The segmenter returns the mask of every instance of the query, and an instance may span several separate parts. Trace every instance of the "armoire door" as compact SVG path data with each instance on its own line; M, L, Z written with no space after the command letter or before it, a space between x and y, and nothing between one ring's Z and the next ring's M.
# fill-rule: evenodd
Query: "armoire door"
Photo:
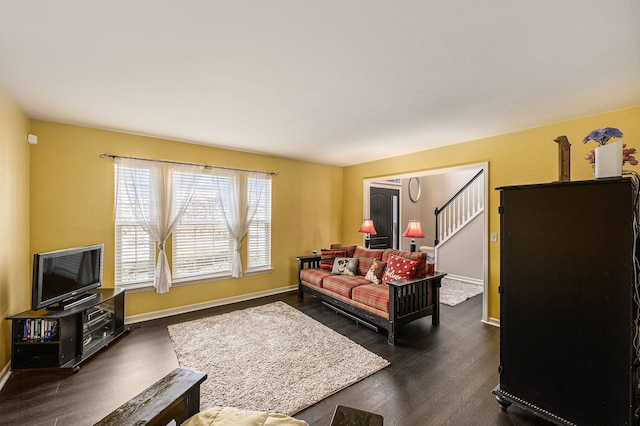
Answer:
M633 318L636 309L633 302L633 193L630 181L622 179L611 181L596 181L501 188L501 308L500 389L534 406L577 424L612 425L629 424L634 397L633 378L635 352L633 348Z

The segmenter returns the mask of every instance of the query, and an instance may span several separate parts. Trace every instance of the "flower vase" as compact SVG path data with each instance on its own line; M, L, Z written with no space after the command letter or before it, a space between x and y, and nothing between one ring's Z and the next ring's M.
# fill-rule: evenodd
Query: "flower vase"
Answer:
M595 178L622 177L623 153L623 145L622 140L603 145L595 148Z

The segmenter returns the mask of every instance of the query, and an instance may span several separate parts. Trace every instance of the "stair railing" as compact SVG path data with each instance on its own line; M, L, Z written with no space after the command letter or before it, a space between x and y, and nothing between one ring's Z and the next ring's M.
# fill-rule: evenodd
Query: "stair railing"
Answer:
M483 210L484 206L484 190L482 182L478 179L483 173L484 170L481 170L468 182L448 201L440 208L435 208L435 237L434 246L443 243L450 238L460 229L469 222Z

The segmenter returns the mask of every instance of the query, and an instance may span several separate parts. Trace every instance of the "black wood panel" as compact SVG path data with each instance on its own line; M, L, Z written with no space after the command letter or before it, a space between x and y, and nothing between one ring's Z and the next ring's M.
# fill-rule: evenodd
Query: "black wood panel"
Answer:
M501 373L500 389L573 423L603 425L630 424L632 400L632 376L634 352L632 346L633 323L632 284L633 280L632 259L633 238L632 227L632 189L629 180L503 188L501 194L502 220L501 265Z

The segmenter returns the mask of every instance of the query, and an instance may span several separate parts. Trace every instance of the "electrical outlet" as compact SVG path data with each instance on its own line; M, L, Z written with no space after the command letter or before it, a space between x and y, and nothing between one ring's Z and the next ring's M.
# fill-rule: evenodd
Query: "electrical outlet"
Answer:
M498 240L498 233L494 232L495 233L491 233L491 241L493 242L497 242Z

